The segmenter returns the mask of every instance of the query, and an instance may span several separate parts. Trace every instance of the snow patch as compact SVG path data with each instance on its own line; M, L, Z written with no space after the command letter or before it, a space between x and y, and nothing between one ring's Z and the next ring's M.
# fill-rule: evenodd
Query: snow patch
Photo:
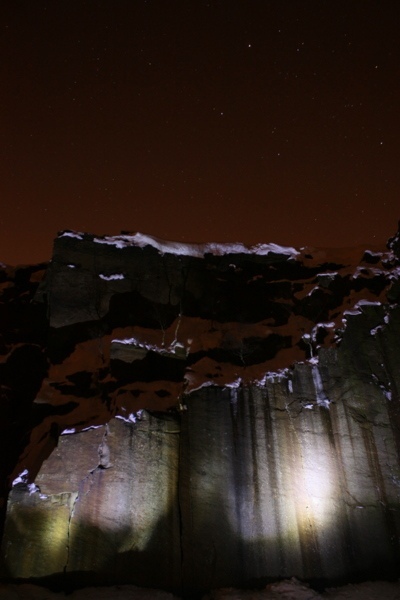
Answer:
M122 280L125 278L123 274L113 274L109 275L99 274L99 278L106 281L118 280Z
M95 425L89 426L85 428L84 428L80 431L83 432L93 429L97 429L102 427L105 425L101 424L103 425Z
M396 266L398 267L393 268L389 274L388 276L389 280L397 280L400 276L400 266Z
M138 341L138 340L132 337L130 338L126 338L118 339L116 338L111 341L111 343L117 343L125 345L140 345Z
M68 237L75 238L81 240L83 239L83 234L77 232L69 231L65 231L57 236L60 238L63 237Z
M184 377L184 380L187 385L192 386L192 385L195 387L190 387L189 391L187 393L191 394L192 393L197 391L203 388L208 387L215 386L216 384L214 382L210 381L206 381L195 386L195 382L197 379L196 375L193 373L186 373ZM225 384L224 388L225 387L229 387L231 386Z
M113 339L111 343L113 344L117 344L133 346L136 348L143 350L158 352L158 353L165 352L165 349L159 348L157 345L139 341L135 338L131 337L132 338Z
M268 383L280 383L284 380L288 380L289 376L289 368L284 368L286 369L281 369L277 371L272 371L266 372L262 379L256 380L253 382L257 385L264 386Z
M64 429L61 433L61 435L70 435L86 431L93 429L97 429L101 427L103 427L103 425L92 425L78 431L77 432L75 428L68 428Z
M375 267L367 266L369 267L363 266L357 266L352 276L352 279L356 279L360 277L367 277L372 275L376 276L385 275L385 272L381 269Z
M258 244L254 246L248 247L241 243L225 243L189 244L162 240L157 238L139 233L129 235L94 237L93 242L101 244L112 245L119 249L130 247L136 247L143 248L147 246L153 247L162 255L167 253L201 258L207 254L211 254L219 256L229 254L252 254L263 255L276 254L288 256L293 258L300 254L297 250L291 247L281 246L273 243L267 244Z
M356 310L352 309L354 310L345 310L343 313L344 316L354 316L362 314L361 310ZM346 319L342 319L343 324L344 323L346 323Z
M231 392L230 393L230 402L233 408L233 413L235 418L237 416L238 406L238 388L232 388Z
M311 338L314 343L316 343L316 339L318 334L318 330L323 328L324 329L330 329L335 328L335 323L333 322L320 322L322 323L317 323L313 328L311 332ZM305 335L307 335L306 333L303 337L305 340Z
M225 384L224 387L227 387L231 389L235 389L239 388L242 384L242 378L238 377L238 378L234 380L231 382Z
M76 432L75 428L73 428L67 429L69 428L65 429L61 432L61 435L67 435L76 433Z
M315 357L311 357L307 362L312 365L318 365L319 363L319 357L317 356L313 356Z
M30 484L28 484L29 495L31 495L39 491L40 491L38 486L36 484L32 483Z
M325 408L329 408L330 402L325 393L323 387L322 379L320 373L318 366L314 365L312 368L312 375L316 394L317 404L320 406L324 406Z
M130 413L127 417L123 415L116 415L116 418L123 420L124 422L131 423L135 423L139 420L141 419L142 414L142 410L137 411L139 412L134 413Z
M307 294L307 298L308 297L312 296L314 292L318 291L320 289L317 284L317 286L313 287L309 293Z
M143 350L155 352L164 355L169 355L176 354L178 358L182 358L183 353L184 354L188 355L188 351L183 344L174 340L168 347L162 348L154 344L149 343L140 341L137 339L132 337L130 338L113 339L111 343L114 344L128 345L138 349Z
M381 306L382 304L381 302L377 301L372 301L364 299L362 299L358 301L354 306L355 309L359 308L361 306Z
M383 327L382 325L378 325L378 326L370 330L370 335L374 336L379 332L377 331L381 331Z
M22 483L27 483L29 473L27 469L25 469L13 480L12 485L12 487Z
M377 301L372 301L364 299L361 299L354 305L352 309L346 310L343 312L343 316L353 316L362 314L361 306L381 306L382 304L381 302ZM346 322L346 319L343 319L343 322Z
M373 257L382 257L383 255L383 253L374 251L368 249L364 251Z
M388 401L392 401L392 392L390 388L392 383L388 382L388 385L386 385L374 374L372 374L372 378L374 383L381 389L385 397Z

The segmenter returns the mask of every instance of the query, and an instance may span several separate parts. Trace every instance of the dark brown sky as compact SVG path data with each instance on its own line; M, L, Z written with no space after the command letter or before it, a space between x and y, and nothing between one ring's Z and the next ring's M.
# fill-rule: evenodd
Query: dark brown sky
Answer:
M400 1L368 0L91 0L14 0L1 7L0 68L1 81L0 260L10 263L48 260L56 231L68 228L97 233L119 233L121 229L139 231L168 239L194 241L274 242L289 245L332 246L383 243L395 231L400 213L400 176L398 143L400 138Z

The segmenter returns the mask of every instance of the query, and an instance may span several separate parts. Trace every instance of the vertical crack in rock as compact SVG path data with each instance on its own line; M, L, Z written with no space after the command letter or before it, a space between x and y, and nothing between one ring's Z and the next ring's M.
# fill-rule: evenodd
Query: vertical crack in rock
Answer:
M179 419L178 450L177 487L177 503L179 526L180 559L180 581L181 593L183 593L184 581L184 576L183 572L184 566L184 552L183 525L182 502L182 483L181 479L182 457L183 446L182 441L182 430L183 414L181 411Z
M67 537L67 554L66 563L63 570L65 575L67 571L70 558L70 547L72 519L73 519L78 502L81 498L83 494L84 497L89 494L94 483L94 474L100 469L109 469L112 465L110 461L110 449L107 442L107 438L109 431L109 427L106 423L102 440L98 448L99 461L97 466L90 470L88 474L79 482L78 491L71 493L69 502L70 504L70 513L68 522ZM86 483L88 483L88 489L84 491Z
M0 293L7 315L2 370L8 409L4 424L3 479L11 480L27 466L35 474L58 434L94 427L122 411L133 421L140 408L159 415L175 408L189 412L138 429L134 457L114 434L114 425L67 439L75 440L82 455L64 463L60 445L38 482L47 487L48 496L16 488L10 500L5 541L7 568L18 576L34 577L96 568L102 578L104 563L114 578L175 583L187 592L189 585L249 580L261 576L290 576L295 572L330 578L356 576L373 568L373 574L395 573L399 563L400 451L399 371L400 279L400 234L389 240L389 252L355 251L296 250L264 245L249 250L241 246L194 246L164 243L138 234L115 238L65 232L56 241L51 266L1 270ZM123 496L107 556L96 558L103 548L86 543L80 533L89 526L91 539L109 540L107 514L117 489L110 466L118 472L127 467L120 486ZM42 271L47 270L47 279L35 301L30 303ZM179 440L165 438L161 432L174 434L177 421L181 428ZM267 394L264 431L261 420L264 388ZM278 386L282 373L292 373L286 385ZM212 389L190 397L190 393L210 385ZM129 493L140 500L130 507Z
M174 336L174 340L173 340L171 345L172 349L176 352L176 348L179 347L178 336L183 314L182 311L182 305L180 301L180 311L177 318L177 323L175 329Z
M69 499L70 514L69 515L67 533L67 537L66 552L67 550L66 562L63 570L64 574L67 572L70 556L70 534L72 521L73 515L74 517L75 508L79 498L79 491L77 492L72 492Z
M110 449L107 442L108 432L109 434L109 427L106 423L105 429L102 440L98 448L99 461L98 468L106 469L111 467L110 456ZM95 469L90 473L94 473Z

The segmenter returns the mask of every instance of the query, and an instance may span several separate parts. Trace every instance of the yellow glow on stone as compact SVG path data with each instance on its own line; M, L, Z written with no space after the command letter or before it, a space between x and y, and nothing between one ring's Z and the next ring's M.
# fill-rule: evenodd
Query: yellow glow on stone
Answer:
M149 425L149 418L145 418L135 426L136 436L129 436L131 428L117 418L108 425L107 443L111 458L112 467L105 469L98 469L85 479L81 485L70 528L70 538L71 548L68 570L99 570L113 561L116 554L142 553L153 543L162 522L168 519L177 503L176 498L178 483L178 450L179 438L175 423L166 424L153 419Z
M32 495L26 505L16 509L12 504L7 524L6 535L9 539L5 555L5 562L12 577L30 578L33 573L38 577L62 571L68 559L68 531L69 517L77 494L62 493L43 499ZM14 540L23 540L23 543L18 543Z

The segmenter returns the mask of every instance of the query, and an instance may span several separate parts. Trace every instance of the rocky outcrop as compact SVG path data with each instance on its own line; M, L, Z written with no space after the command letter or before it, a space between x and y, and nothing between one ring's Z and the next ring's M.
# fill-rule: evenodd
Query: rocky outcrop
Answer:
M399 398L400 319L398 235L391 239L387 250L296 250L267 244L250 250L240 246L194 246L166 243L136 234L110 238L66 232L57 237L52 260L32 302L49 326L45 341L38 342L46 367L30 385L29 408L18 422L22 442L14 444L13 465L8 465L10 493L2 550L4 575L13 578L51 578L66 585L130 583L189 593L286 577L333 582L369 576L398 576L400 523Z

